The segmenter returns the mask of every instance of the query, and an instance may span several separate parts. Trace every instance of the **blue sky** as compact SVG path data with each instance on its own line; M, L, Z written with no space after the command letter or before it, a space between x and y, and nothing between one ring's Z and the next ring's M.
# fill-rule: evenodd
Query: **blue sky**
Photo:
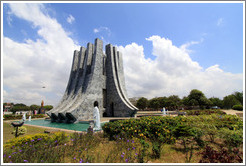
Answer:
M82 46L86 46L87 42L93 42L97 37L103 40L105 44L110 43L118 46L124 57L124 66L127 88L129 97L136 97L143 96L150 97L174 95L186 96L191 89L197 88L203 91L207 97L215 96L220 98L233 92L243 90L243 3L237 3L92 3L62 3L32 4L25 5L21 4L3 4L3 52L4 56L3 63L4 95L4 100L13 100L17 102L39 102L39 98L45 98L50 104L57 103L65 90L71 65L73 49ZM30 75L26 78L21 78L13 74L14 69L9 68L15 56L26 58L15 71L20 73L21 69ZM51 63L57 63L52 70L54 74L60 74L55 81L65 80L56 87L51 86L53 75L48 76L44 74L52 69L49 69ZM18 98L14 96L24 96L13 91L19 88L23 88L23 95L27 91L32 92L33 99ZM44 92L39 89L30 89L38 80L49 87ZM218 79L228 83L224 88L214 91L221 82L210 80ZM12 85L10 82L19 79L23 79L23 84ZM13 56L11 50L19 48L18 55ZM43 79L32 75L43 72ZM60 49L60 52L54 52L47 48ZM31 63L38 63L30 65L28 70L23 67ZM66 49L61 45L68 42ZM181 71L187 71L187 74L179 74ZM29 85L29 89L24 85L27 81ZM46 49L39 49L35 47L45 47ZM136 68L135 75L131 73ZM145 71L147 68L153 72ZM53 31L48 29L55 27ZM45 60L45 62L38 61Z

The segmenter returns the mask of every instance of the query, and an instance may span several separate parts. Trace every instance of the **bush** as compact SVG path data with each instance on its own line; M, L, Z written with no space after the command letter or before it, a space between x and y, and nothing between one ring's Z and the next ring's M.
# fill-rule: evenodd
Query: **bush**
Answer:
M240 152L238 148L234 148L232 152L228 151L228 149L223 147L218 150L216 150L209 146L206 146L205 150L199 154L202 154L202 160L201 158L200 163L241 163L243 162L242 157L242 152Z
M231 108L234 110L237 110L242 111L243 110L243 106L241 105L235 105Z
M45 142L50 142L63 143L66 141L67 137L67 135L63 132L56 132L50 135L43 133L39 134L29 135L21 137L13 138L15 139L8 140L4 146L7 147L17 146L21 146L26 144L40 142L40 140L47 141Z
M13 120L22 119L23 115L19 115L9 114L5 114L4 116L4 120ZM44 118L45 116L45 114L37 114L35 115L31 115L31 118L34 118L32 119L37 118ZM28 119L30 115L26 115L27 120Z
M214 114L225 115L226 113L220 110L188 110L186 111L187 115L209 115Z
M33 135L29 135L25 136L12 139L7 141L5 145L3 146L7 148L8 147L17 146L21 146L27 144L34 141L31 140L37 141L35 140L40 139L47 141L50 138L48 134L37 134Z
M243 144L243 132L242 130L238 130L234 131L235 130L229 130L228 128L224 128L219 131L220 135L220 137L224 139L224 146L228 147L229 150L233 149L234 147L238 147Z
M18 127L17 133L17 137L21 135L24 135L27 131L27 129L25 127L21 126L22 127ZM16 126L14 130L12 133L12 134L16 135Z

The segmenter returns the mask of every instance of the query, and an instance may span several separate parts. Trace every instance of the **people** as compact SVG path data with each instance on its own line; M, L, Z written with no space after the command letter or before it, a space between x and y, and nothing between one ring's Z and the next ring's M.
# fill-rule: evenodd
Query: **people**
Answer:
M100 117L100 115L99 110L97 106L94 107L93 116L94 122L94 126L93 130L101 130Z

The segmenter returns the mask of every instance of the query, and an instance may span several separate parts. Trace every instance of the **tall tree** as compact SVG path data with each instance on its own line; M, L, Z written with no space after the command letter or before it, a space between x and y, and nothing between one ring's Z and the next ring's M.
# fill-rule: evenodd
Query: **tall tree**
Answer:
M220 99L216 97L213 97L208 99L211 101L212 106L217 106L221 108L223 108L223 100Z
M30 106L30 108L32 111L37 110L41 107L40 106L33 104Z
M181 106L181 99L176 95L172 95L168 97L168 102L169 110L173 110L178 109L179 106Z
M241 103L242 106L243 104L243 92L234 92L233 94L237 100Z
M149 99L148 105L149 107L155 109L156 111L159 107L160 109L160 104L158 98L154 98L150 100Z
M44 109L48 111L54 108L53 107L52 105L46 105L45 104Z
M199 106L200 108L204 108L204 106L209 106L211 103L206 97L203 93L202 91L195 89L193 89L188 96L188 98L189 102L188 102L190 106Z
M232 106L236 105L240 105L241 104L240 101L238 101L236 97L234 96L236 95L230 94L232 95L225 96L223 99L223 107L227 109L231 109L232 107Z
M138 108L143 110L147 107L148 101L148 99L143 97L142 97L138 99L137 102L137 106Z

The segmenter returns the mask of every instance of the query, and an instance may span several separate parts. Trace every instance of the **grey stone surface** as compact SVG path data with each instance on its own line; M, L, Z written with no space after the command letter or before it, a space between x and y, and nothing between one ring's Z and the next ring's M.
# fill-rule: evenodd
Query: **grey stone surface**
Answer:
M47 113L51 118L51 122L58 122L73 123L82 120L86 120L93 119L94 102L98 102L98 107L100 111L100 116L121 117L125 117L134 116L137 110L128 99L125 84L122 53L118 52L116 47L114 47L110 44L106 46L106 56L103 52L103 42L99 39L95 39L95 45L88 43L87 48L81 47L79 51L75 50L74 53L72 66L68 83L64 95L58 105Z

